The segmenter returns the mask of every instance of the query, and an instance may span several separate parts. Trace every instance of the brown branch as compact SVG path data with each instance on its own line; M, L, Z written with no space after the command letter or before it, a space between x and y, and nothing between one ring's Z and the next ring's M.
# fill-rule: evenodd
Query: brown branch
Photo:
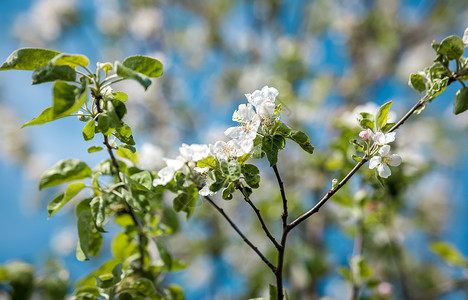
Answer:
M275 246L275 247L279 249L280 245L270 232L267 227L260 212L260 211L250 199L248 195L244 192L242 188L239 188L239 190L242 194L244 198L244 199L252 208L256 214L261 224L263 230L267 236L272 242Z
M274 272L276 271L276 267L268 260L252 242L245 236L235 224L224 211L224 210L215 203L210 197L206 196L204 198L226 219L231 226L241 237L246 244L255 252L270 269Z

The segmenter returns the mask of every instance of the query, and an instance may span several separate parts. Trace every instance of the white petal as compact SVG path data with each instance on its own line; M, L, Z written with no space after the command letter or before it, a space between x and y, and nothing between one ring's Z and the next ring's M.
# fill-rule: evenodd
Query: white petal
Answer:
M381 157L379 156L375 156L371 158L369 162L369 168L372 169L373 169L378 166L381 162Z
M383 164L383 163L379 165L377 169L380 177L385 178L386 178L391 175L391 171L389 167L385 164Z
M210 169L207 167L194 167L194 171L198 172L199 173L204 173L208 171Z
M200 191L199 189L199 195L204 196L210 196L216 194L210 190L210 186L209 185L205 185Z
M275 103L269 100L267 100L257 107L257 111L258 113L261 118L269 118L273 116L275 109Z
M463 36L463 42L466 44L464 45L468 44L468 28L466 28Z
M225 130L224 133L227 136L231 138L238 138L243 131L241 127L237 126L235 127L231 127Z
M385 143L385 135L381 132L377 132L377 134L376 132L372 138L376 143L380 145L384 145Z
M402 160L403 159L399 156L401 155L395 154L393 154L388 157L389 161L388 165L389 164L391 166L399 166L401 164Z
M390 147L389 145L386 145L382 146L379 150L379 152L380 156L384 157L387 156L390 151Z
M396 133L394 132L389 133L385 134L385 144L390 143L394 141L395 141L395 135Z
M158 173L159 178L154 179L153 184L154 186L163 185L164 185L171 181L173 177L175 172L173 169L168 166L160 170Z

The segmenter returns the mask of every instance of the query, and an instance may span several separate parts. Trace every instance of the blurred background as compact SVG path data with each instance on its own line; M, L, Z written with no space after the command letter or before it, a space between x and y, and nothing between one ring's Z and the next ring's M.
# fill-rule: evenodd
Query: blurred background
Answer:
M399 118L419 100L419 95L407 85L409 75L431 65L435 56L430 44L452 34L461 36L468 25L468 2L460 0L429 1L367 0L199 0L195 1L181 0L17 0L0 2L0 60L4 61L11 52L20 47L45 47L63 52L86 54L92 62L113 62L137 53L157 57L164 65L164 75L153 82L147 93L137 83L125 82L114 87L129 94L127 121L134 130L141 166L157 172L163 165L163 157L175 158L181 143L210 143L223 138L223 131L232 125L232 112L247 99L243 96L266 85L276 87L283 107L282 119L293 128L306 130L317 150L311 157L292 144L280 155L279 165L291 204L290 216L296 216L311 207L331 185L332 178L341 178L353 167L348 139L360 133L354 116L359 112L375 112L380 105L392 99L394 119ZM459 86L455 82L419 115L414 117L397 132L396 147L404 162L382 187L372 179L372 173L365 168L337 197L292 234L286 260L287 288L292 299L347 299L350 287L346 274L357 241L362 241L362 252L372 269L372 275L362 293L362 299L468 299L468 280L463 267L447 264L431 251L431 242L446 241L468 256L468 203L467 114L453 115L453 98ZM74 258L77 235L72 204L48 221L45 207L54 191L38 191L37 182L42 172L61 159L75 157L94 165L105 158L105 153L87 154L91 142L81 141L82 123L74 118L67 118L42 126L20 129L21 125L39 114L51 101L51 85L30 86L31 72L13 71L0 74L0 206L0 265L20 260L32 265L39 277L58 269L62 278L69 278L69 293L73 283L109 257L111 233L104 243L102 256L80 263ZM187 299L245 299L267 295L267 284L275 280L253 253L211 207L200 201L192 218L187 223L181 215L179 231L167 240L176 256L190 263L186 269L169 275L165 280L182 285ZM272 171L264 160L260 162L263 187L252 196L275 233L279 235L281 202ZM220 203L263 251L274 254L255 217L238 195L232 201Z

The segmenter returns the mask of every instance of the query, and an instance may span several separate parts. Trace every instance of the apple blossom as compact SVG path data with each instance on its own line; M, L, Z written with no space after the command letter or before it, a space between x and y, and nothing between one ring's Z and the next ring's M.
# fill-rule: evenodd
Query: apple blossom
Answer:
M385 145L395 140L395 132L385 133L379 131L374 134L371 133L371 138L372 136L373 141L379 145Z
M227 160L235 158L247 153L243 151L237 140L234 139L227 142L227 143L223 141L218 141L213 145L212 146L211 152L215 155L218 160Z
M253 147L253 141L257 135L257 131L260 125L260 118L255 112L252 105L250 103L246 105L244 104L239 105L239 109L234 112L232 119L241 124L238 126L228 128L224 133L229 137L238 140L240 146L245 153L247 153L251 151Z
M393 154L389 155L390 149L390 145L384 145L379 151L380 156L378 155L371 158L369 164L369 168L372 169L377 168L378 173L380 177L385 178L391 175L391 171L388 165L393 166L400 166L402 159L398 154Z
M363 140L367 140L370 139L372 135L372 131L370 129L366 129L368 130L362 131L359 133L359 138L360 136Z
M269 120L273 116L275 109L275 99L279 93L276 89L272 87L264 86L261 90L257 90L250 94L245 94L248 100L248 102L254 106L258 114L262 120L262 122L265 120Z

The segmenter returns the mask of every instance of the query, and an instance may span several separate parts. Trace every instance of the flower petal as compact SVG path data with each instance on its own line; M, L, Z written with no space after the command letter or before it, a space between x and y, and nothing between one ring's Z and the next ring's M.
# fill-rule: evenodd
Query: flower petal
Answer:
M391 175L391 171L389 167L385 164L383 163L379 165L377 169L380 177L385 178L389 177Z
M399 166L401 164L402 160L401 156L397 154L393 154L388 157L389 162L387 163L391 166Z
M387 156L389 154L390 150L390 146L389 145L386 145L382 146L379 150L379 154L383 157Z
M369 167L370 169L374 169L376 167L380 164L381 164L381 157L379 156L375 156L371 158L369 163Z
M385 134L385 144L391 143L391 142L395 141L395 137L396 133L394 132L389 133Z

